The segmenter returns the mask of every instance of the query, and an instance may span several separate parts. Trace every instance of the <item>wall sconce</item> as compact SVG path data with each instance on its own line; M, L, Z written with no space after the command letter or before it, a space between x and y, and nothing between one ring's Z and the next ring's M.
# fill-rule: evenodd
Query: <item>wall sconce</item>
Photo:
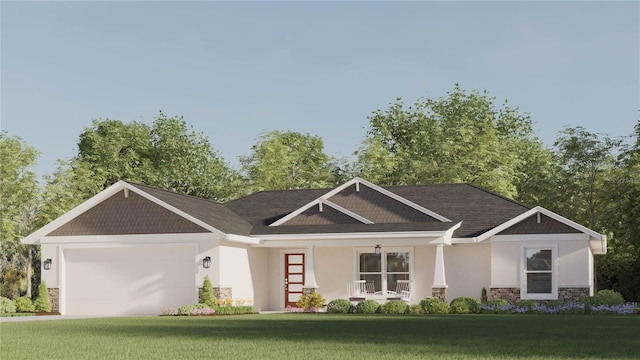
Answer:
M375 247L375 255L380 255L381 253L381 247L378 243Z
M210 256L206 256L202 261L203 268L210 268L211 262L211 258Z
M44 270L49 270L51 269L52 261L49 257L48 259L44 260L43 264Z

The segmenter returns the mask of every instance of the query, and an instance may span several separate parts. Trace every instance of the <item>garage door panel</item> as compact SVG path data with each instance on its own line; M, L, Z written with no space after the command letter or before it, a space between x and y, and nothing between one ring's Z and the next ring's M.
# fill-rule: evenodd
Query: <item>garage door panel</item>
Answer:
M96 249L65 249L65 313L70 314L112 315L123 314L160 314L164 308L176 308L183 305L197 302L195 250L194 246L171 246L167 247L135 247Z

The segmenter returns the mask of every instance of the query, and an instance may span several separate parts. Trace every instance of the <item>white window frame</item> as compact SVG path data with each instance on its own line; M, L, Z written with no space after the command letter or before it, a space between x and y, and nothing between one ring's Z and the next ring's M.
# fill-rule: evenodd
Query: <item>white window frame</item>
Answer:
M374 299L386 299L389 290L394 291L396 289L387 289L387 279L388 271L387 273L386 254L390 253L404 252L409 253L409 280L414 281L414 267L415 259L413 247L388 247L382 246L381 253L381 270L382 294L367 295L367 298ZM369 247L354 248L354 280L360 280L359 261L359 255L363 253L374 253L375 251L373 246Z
M532 300L558 300L558 248L557 244L526 244L521 246L521 257L520 296L521 299ZM527 293L527 276L528 272L527 267L527 250L550 250L552 262L551 277L552 284L551 285L551 293Z

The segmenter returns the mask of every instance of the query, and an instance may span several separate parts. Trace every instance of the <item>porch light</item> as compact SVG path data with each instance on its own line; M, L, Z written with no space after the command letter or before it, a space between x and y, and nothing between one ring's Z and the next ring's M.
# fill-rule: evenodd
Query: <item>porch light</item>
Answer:
M211 257L209 256L207 256L202 260L203 268L210 268L211 262Z
M44 260L43 265L44 269L46 270L50 270L51 268L52 261L49 257L48 259Z
M380 255L381 253L381 247L378 243L375 247L375 255Z

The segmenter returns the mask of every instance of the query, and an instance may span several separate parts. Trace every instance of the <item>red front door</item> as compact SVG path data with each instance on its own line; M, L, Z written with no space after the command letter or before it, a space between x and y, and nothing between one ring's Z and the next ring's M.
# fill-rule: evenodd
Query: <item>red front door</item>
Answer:
M285 272L284 285L285 307L290 306L295 307L298 300L303 292L303 287L305 279L304 269L305 253L285 253Z

